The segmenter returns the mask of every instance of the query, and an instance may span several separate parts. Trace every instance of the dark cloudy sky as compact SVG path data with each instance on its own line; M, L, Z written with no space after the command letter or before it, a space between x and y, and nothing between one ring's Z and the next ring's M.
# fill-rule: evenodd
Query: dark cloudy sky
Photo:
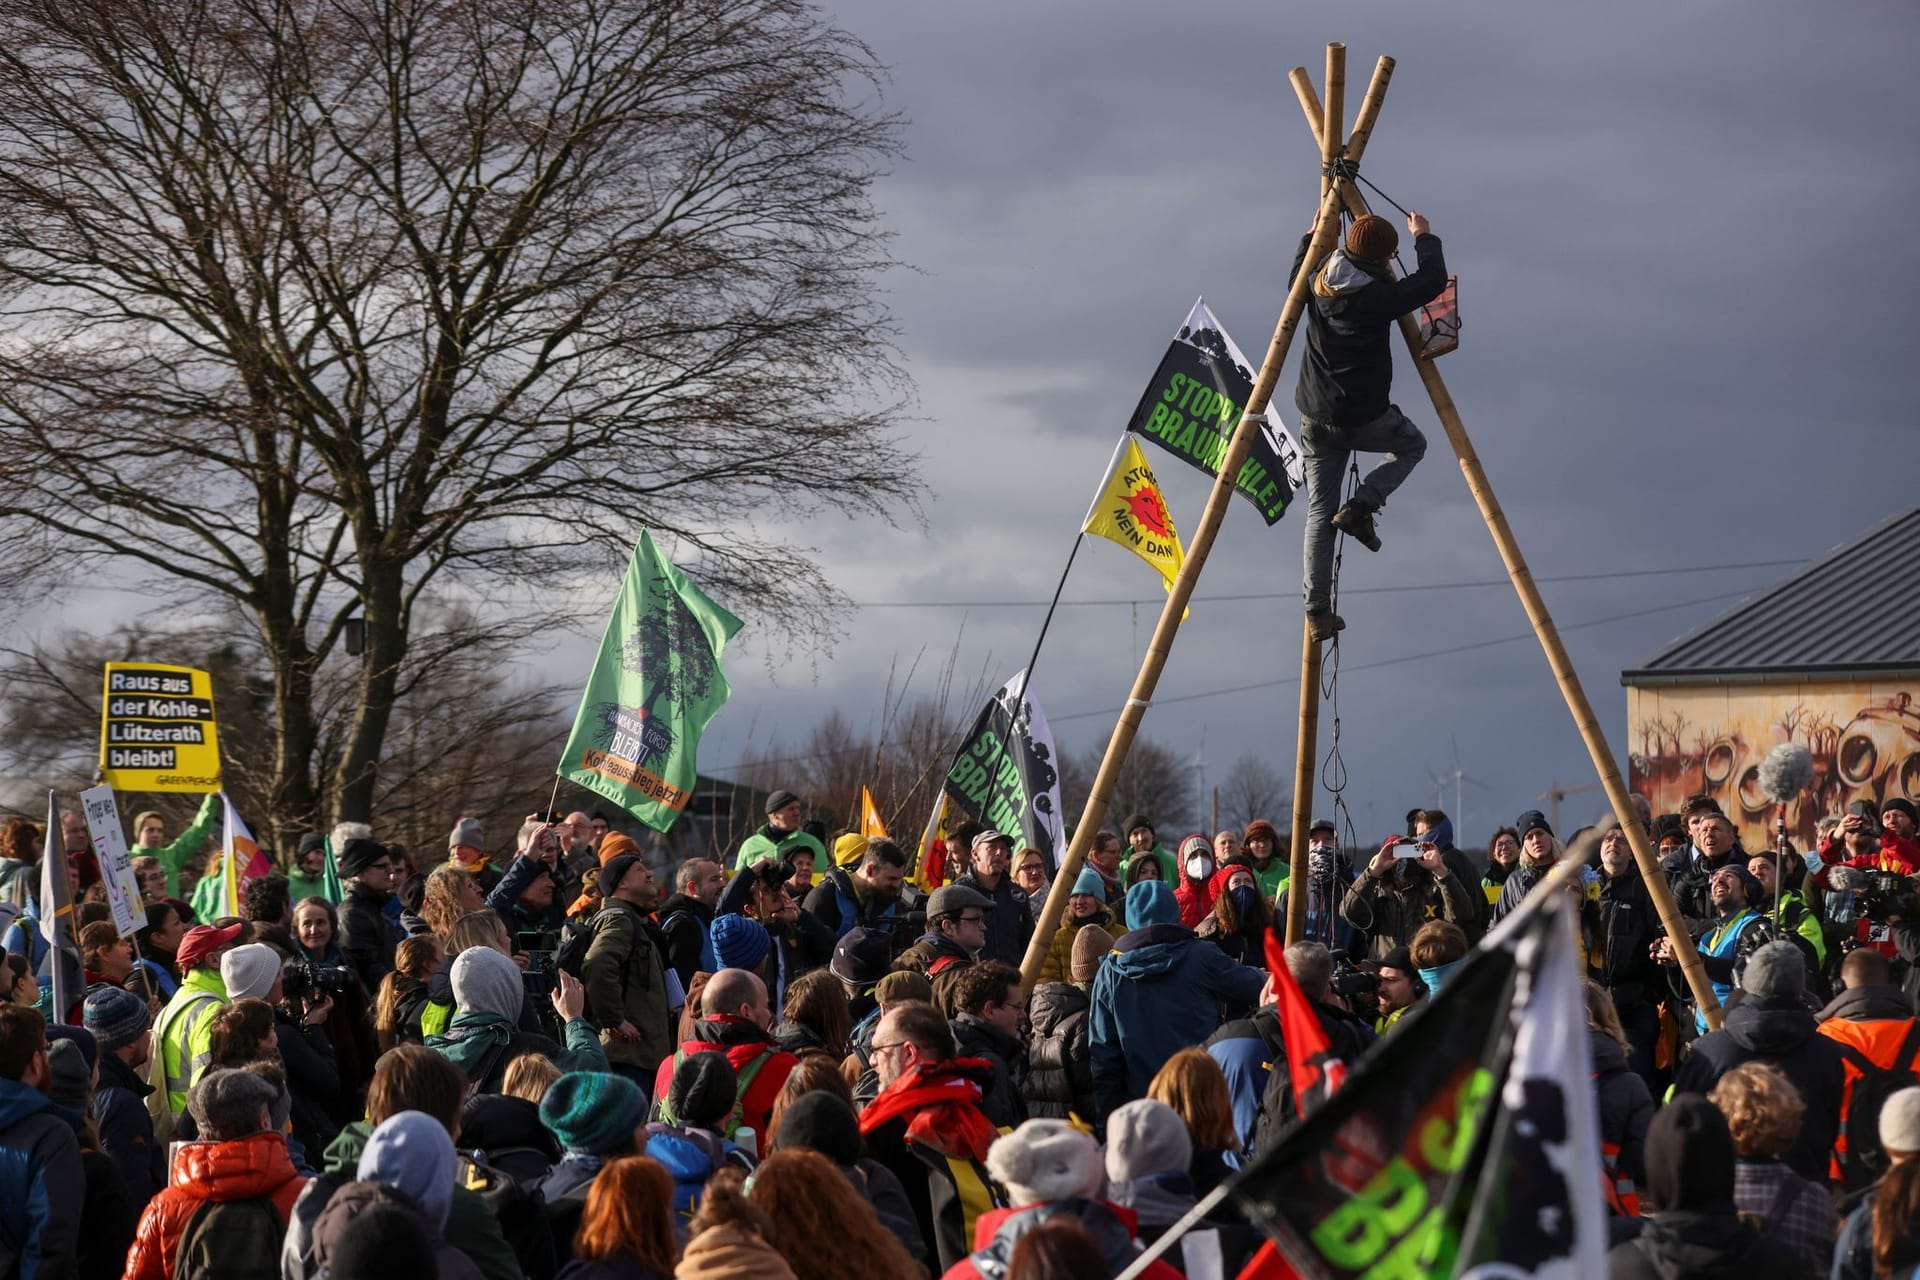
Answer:
M1920 22L1911 4L1674 3L1387 5L849 0L829 8L892 69L887 101L907 116L907 157L877 193L903 263L888 282L923 420L911 427L932 491L925 531L823 520L797 531L854 600L928 602L849 615L838 650L811 670L735 661L735 698L711 728L705 762L718 767L833 706L872 724L889 662L947 650L964 618L959 669L1005 677L1024 661L1042 610L942 602L1046 599L1119 430L1185 309L1203 292L1247 352L1263 351L1285 293L1284 273L1314 199L1317 162L1284 75L1297 64L1319 77L1327 39L1349 44L1349 116L1379 53L1400 60L1365 169L1394 198L1429 215L1460 278L1466 340L1441 366L1534 571L1542 577L1810 558L1914 502L1920 351L1912 302L1920 183L1912 142L1920 95L1909 64ZM1395 386L1433 448L1382 518L1383 553L1349 555L1341 712L1351 807L1363 838L1376 839L1458 759L1491 789L1466 791L1466 834L1475 844L1554 781L1591 781L1591 767L1511 589L1433 586L1502 577L1498 557L1405 356ZM1204 764L1209 784L1249 749L1291 768L1297 703L1300 525L1295 514L1270 530L1237 501L1200 586L1201 602L1182 632L1143 731ZM1783 568L1549 584L1546 595L1617 751L1626 719L1618 672L1787 572ZM1105 740L1158 610L1156 578L1114 545L1090 541L1069 580L1067 599L1140 598L1138 631L1128 607L1063 607L1035 684L1065 746ZM1204 478L1154 452L1178 524L1190 531L1205 496ZM1396 660L1515 635L1529 638L1439 658ZM1569 799L1567 818L1591 819L1597 797ZM1291 411L1292 361L1277 396Z

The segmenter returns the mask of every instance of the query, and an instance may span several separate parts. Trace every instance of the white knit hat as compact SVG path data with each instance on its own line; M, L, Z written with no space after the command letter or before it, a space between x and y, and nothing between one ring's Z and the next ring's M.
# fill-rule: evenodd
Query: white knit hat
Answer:
M1883 1104L1878 1123L1878 1133L1882 1148L1889 1152L1920 1153L1920 1087L1907 1087L1891 1094Z
M235 1001L245 998L265 999L282 969L282 960L279 953L266 944L252 943L232 949L220 959L220 972L229 999Z
M1095 1195L1103 1177L1101 1150L1093 1138L1063 1120L1032 1119L994 1142L985 1160L990 1174L1006 1188L1014 1207Z

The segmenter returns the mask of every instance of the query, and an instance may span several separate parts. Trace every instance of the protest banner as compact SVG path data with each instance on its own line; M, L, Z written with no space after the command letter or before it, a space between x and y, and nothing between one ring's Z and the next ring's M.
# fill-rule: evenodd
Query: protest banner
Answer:
M1132 552L1159 573L1169 591L1185 556L1178 533L1155 474L1131 434L1123 437L1100 489L1083 522L1082 532L1097 535Z
M47 962L55 1021L65 1022L75 1001L85 996L85 986L74 924L69 865L62 846L56 796L50 789L37 899L39 932L51 949Z
M1057 754L1049 727L1023 671L1014 675L993 697L967 733L944 782L944 791L957 807L978 823L1020 839L1040 852L1051 873L1064 846Z
M1217 475L1229 441L1253 393L1254 376L1249 363L1201 297L1174 338L1127 425L1127 430L1151 441L1209 476ZM1269 526L1279 522L1304 478L1299 448L1274 405L1267 403L1249 453L1235 476L1235 492L1253 504Z
M205 792L220 787L220 763L210 673L192 668L141 663L106 663L99 764L105 782L119 792Z
M719 661L726 645L742 623L706 596L683 572L660 555L649 534L643 532L632 556L558 768L559 775L618 804L655 829L666 832L687 807L697 776L696 753L699 736L731 692Z
M107 891L116 930L125 938L145 926L145 909L137 877L134 873L112 786L102 784L81 792L80 800L101 879Z

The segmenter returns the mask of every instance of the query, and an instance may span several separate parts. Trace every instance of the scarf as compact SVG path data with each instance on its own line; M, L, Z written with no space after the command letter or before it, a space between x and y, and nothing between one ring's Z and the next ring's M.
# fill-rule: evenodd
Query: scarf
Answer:
M1432 968L1420 968L1418 972L1430 996L1439 994L1442 986L1465 961L1464 956L1462 959Z
M982 1161L999 1133L979 1108L983 1090L967 1071L991 1068L981 1059L963 1058L948 1062L922 1065L881 1092L860 1116L860 1131L866 1136L892 1120L906 1118L906 1139L948 1157Z

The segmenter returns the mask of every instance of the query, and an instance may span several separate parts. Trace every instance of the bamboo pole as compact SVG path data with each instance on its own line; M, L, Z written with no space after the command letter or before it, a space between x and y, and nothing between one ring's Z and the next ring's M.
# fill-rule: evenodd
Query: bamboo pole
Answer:
M1645 830L1632 803L1612 751L1465 428L1464 423L1435 362L1418 360L1419 338L1418 321L1411 314L1400 318L1399 325L1415 368L1432 401L1472 494L1537 636L1617 819L1621 822L1648 891L1698 1007L1711 1029L1719 1030L1723 1013ZM1371 211L1355 183L1340 183L1347 211L1357 217ZM1317 144L1324 136L1324 116L1303 110Z
M1326 47L1325 76L1326 94L1321 135L1323 139L1322 152L1323 165L1321 193L1323 200L1333 184L1329 170L1330 163L1340 152L1340 141L1344 128L1345 44L1331 41Z
M1331 249L1339 227L1339 194L1348 184L1341 181L1321 200L1308 253L1290 288L1254 386L1218 468L1216 478L1149 643L1143 662L1108 744L1066 856L1056 874L1056 884L1071 885L1084 864L1087 849L1106 814L1120 772L1159 680L1183 616L1229 506L1238 476L1267 407L1304 308L1313 265ZM1021 966L1024 986L1033 987L1070 895L1050 892Z

